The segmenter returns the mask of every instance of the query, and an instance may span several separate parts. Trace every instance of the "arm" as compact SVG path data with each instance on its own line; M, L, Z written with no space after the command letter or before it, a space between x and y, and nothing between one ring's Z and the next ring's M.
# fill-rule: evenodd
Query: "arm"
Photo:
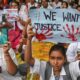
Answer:
M18 48L18 52L22 53L20 52L22 52L22 48L23 46L26 42L25 39L26 41L27 36L26 32L27 34L27 29L26 29L28 25L31 21L29 18L25 23L23 20L22 21L20 17L17 17L17 20L21 22L25 27L23 29L22 33L22 37L19 44L20 44Z
M19 17L17 17L16 19L19 23L20 21L20 24L24 25L22 26L28 25L31 21L31 19L27 19L26 21L23 20Z
M34 34L32 30L32 28L33 27L29 26L27 28L27 41L26 39L27 43L26 41L27 44L26 45L24 58L26 62L27 62L31 65L34 65L35 61L33 57L32 56L32 42L31 44L32 38Z
M0 24L0 28L7 27L8 28L12 28L13 26L10 22L6 21L5 24Z
M4 56L6 62L8 74L9 73L12 75L16 74L17 70L17 66L16 65L13 61L8 51L9 51L9 44L6 44L3 46Z
M18 52L21 53L22 51L23 44L23 40L21 38L18 46Z
M23 46L26 42L25 41L27 37L27 33L26 35L27 31L27 29L26 29L31 20L29 18L26 23L25 21L25 25L26 25L23 29L22 35L22 39L20 40L20 44L18 48L18 51L21 53L22 52L22 48ZM23 22L23 21L22 20L22 22Z

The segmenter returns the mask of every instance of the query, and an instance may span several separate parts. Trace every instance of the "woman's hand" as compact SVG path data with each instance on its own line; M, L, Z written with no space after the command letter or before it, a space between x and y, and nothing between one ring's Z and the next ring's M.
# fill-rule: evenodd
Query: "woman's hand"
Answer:
M8 54L8 52L10 48L11 47L10 42L6 42L8 43L4 44L3 48L4 54Z
M28 24L27 31L27 39L32 40L32 39L35 34L33 31L33 28L29 25Z

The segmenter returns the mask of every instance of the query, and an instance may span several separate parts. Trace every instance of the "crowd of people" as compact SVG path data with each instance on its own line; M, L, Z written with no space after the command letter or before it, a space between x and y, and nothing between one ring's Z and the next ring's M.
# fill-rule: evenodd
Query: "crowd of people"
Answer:
M5 44L0 46L0 80L80 80L80 46L79 48L80 42L71 43L68 47L67 52L64 47L64 46L60 44L56 44L50 48L49 55L49 60L48 62L37 59L32 56L32 40L36 33L34 33L31 23L31 19L29 17L29 10L32 9L37 9L41 8L48 9L64 9L62 8L68 9L72 8L73 9L78 9L76 10L80 11L80 0L35 0L29 0L31 1L25 0L9 0L4 6L3 0L0 0L0 11L2 11L5 9L17 9L19 15L16 17L14 22L10 22L6 20L5 19L5 23L0 23L0 29L9 29L7 30L8 36L8 42ZM21 64L19 64L17 59L16 56L18 54L20 54L21 60L24 62ZM16 35L16 40L15 38Z

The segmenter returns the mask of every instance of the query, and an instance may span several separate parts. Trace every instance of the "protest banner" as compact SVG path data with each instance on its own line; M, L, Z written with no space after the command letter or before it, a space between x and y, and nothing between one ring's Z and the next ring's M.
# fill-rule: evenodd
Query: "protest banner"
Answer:
M14 22L15 21L17 16L18 16L18 9L4 9L4 13L6 16L7 21L12 22Z
M39 41L43 41L56 42L65 43L69 43L77 41L80 41L80 13L75 9L33 9L35 10L30 10L29 15L31 19L32 23L33 28L34 26L34 30L36 33L36 37Z

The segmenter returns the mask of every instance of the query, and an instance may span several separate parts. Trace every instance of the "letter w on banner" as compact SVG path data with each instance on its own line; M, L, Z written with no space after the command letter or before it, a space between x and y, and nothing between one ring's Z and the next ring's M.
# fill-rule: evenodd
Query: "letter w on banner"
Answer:
M29 15L30 19L31 17L32 22L32 26L33 26L36 33L36 37L39 41L43 41L56 42L65 43L69 43L77 41L80 41L80 14L77 10L73 9L50 9L52 10L48 9L32 9L34 10L30 10Z

